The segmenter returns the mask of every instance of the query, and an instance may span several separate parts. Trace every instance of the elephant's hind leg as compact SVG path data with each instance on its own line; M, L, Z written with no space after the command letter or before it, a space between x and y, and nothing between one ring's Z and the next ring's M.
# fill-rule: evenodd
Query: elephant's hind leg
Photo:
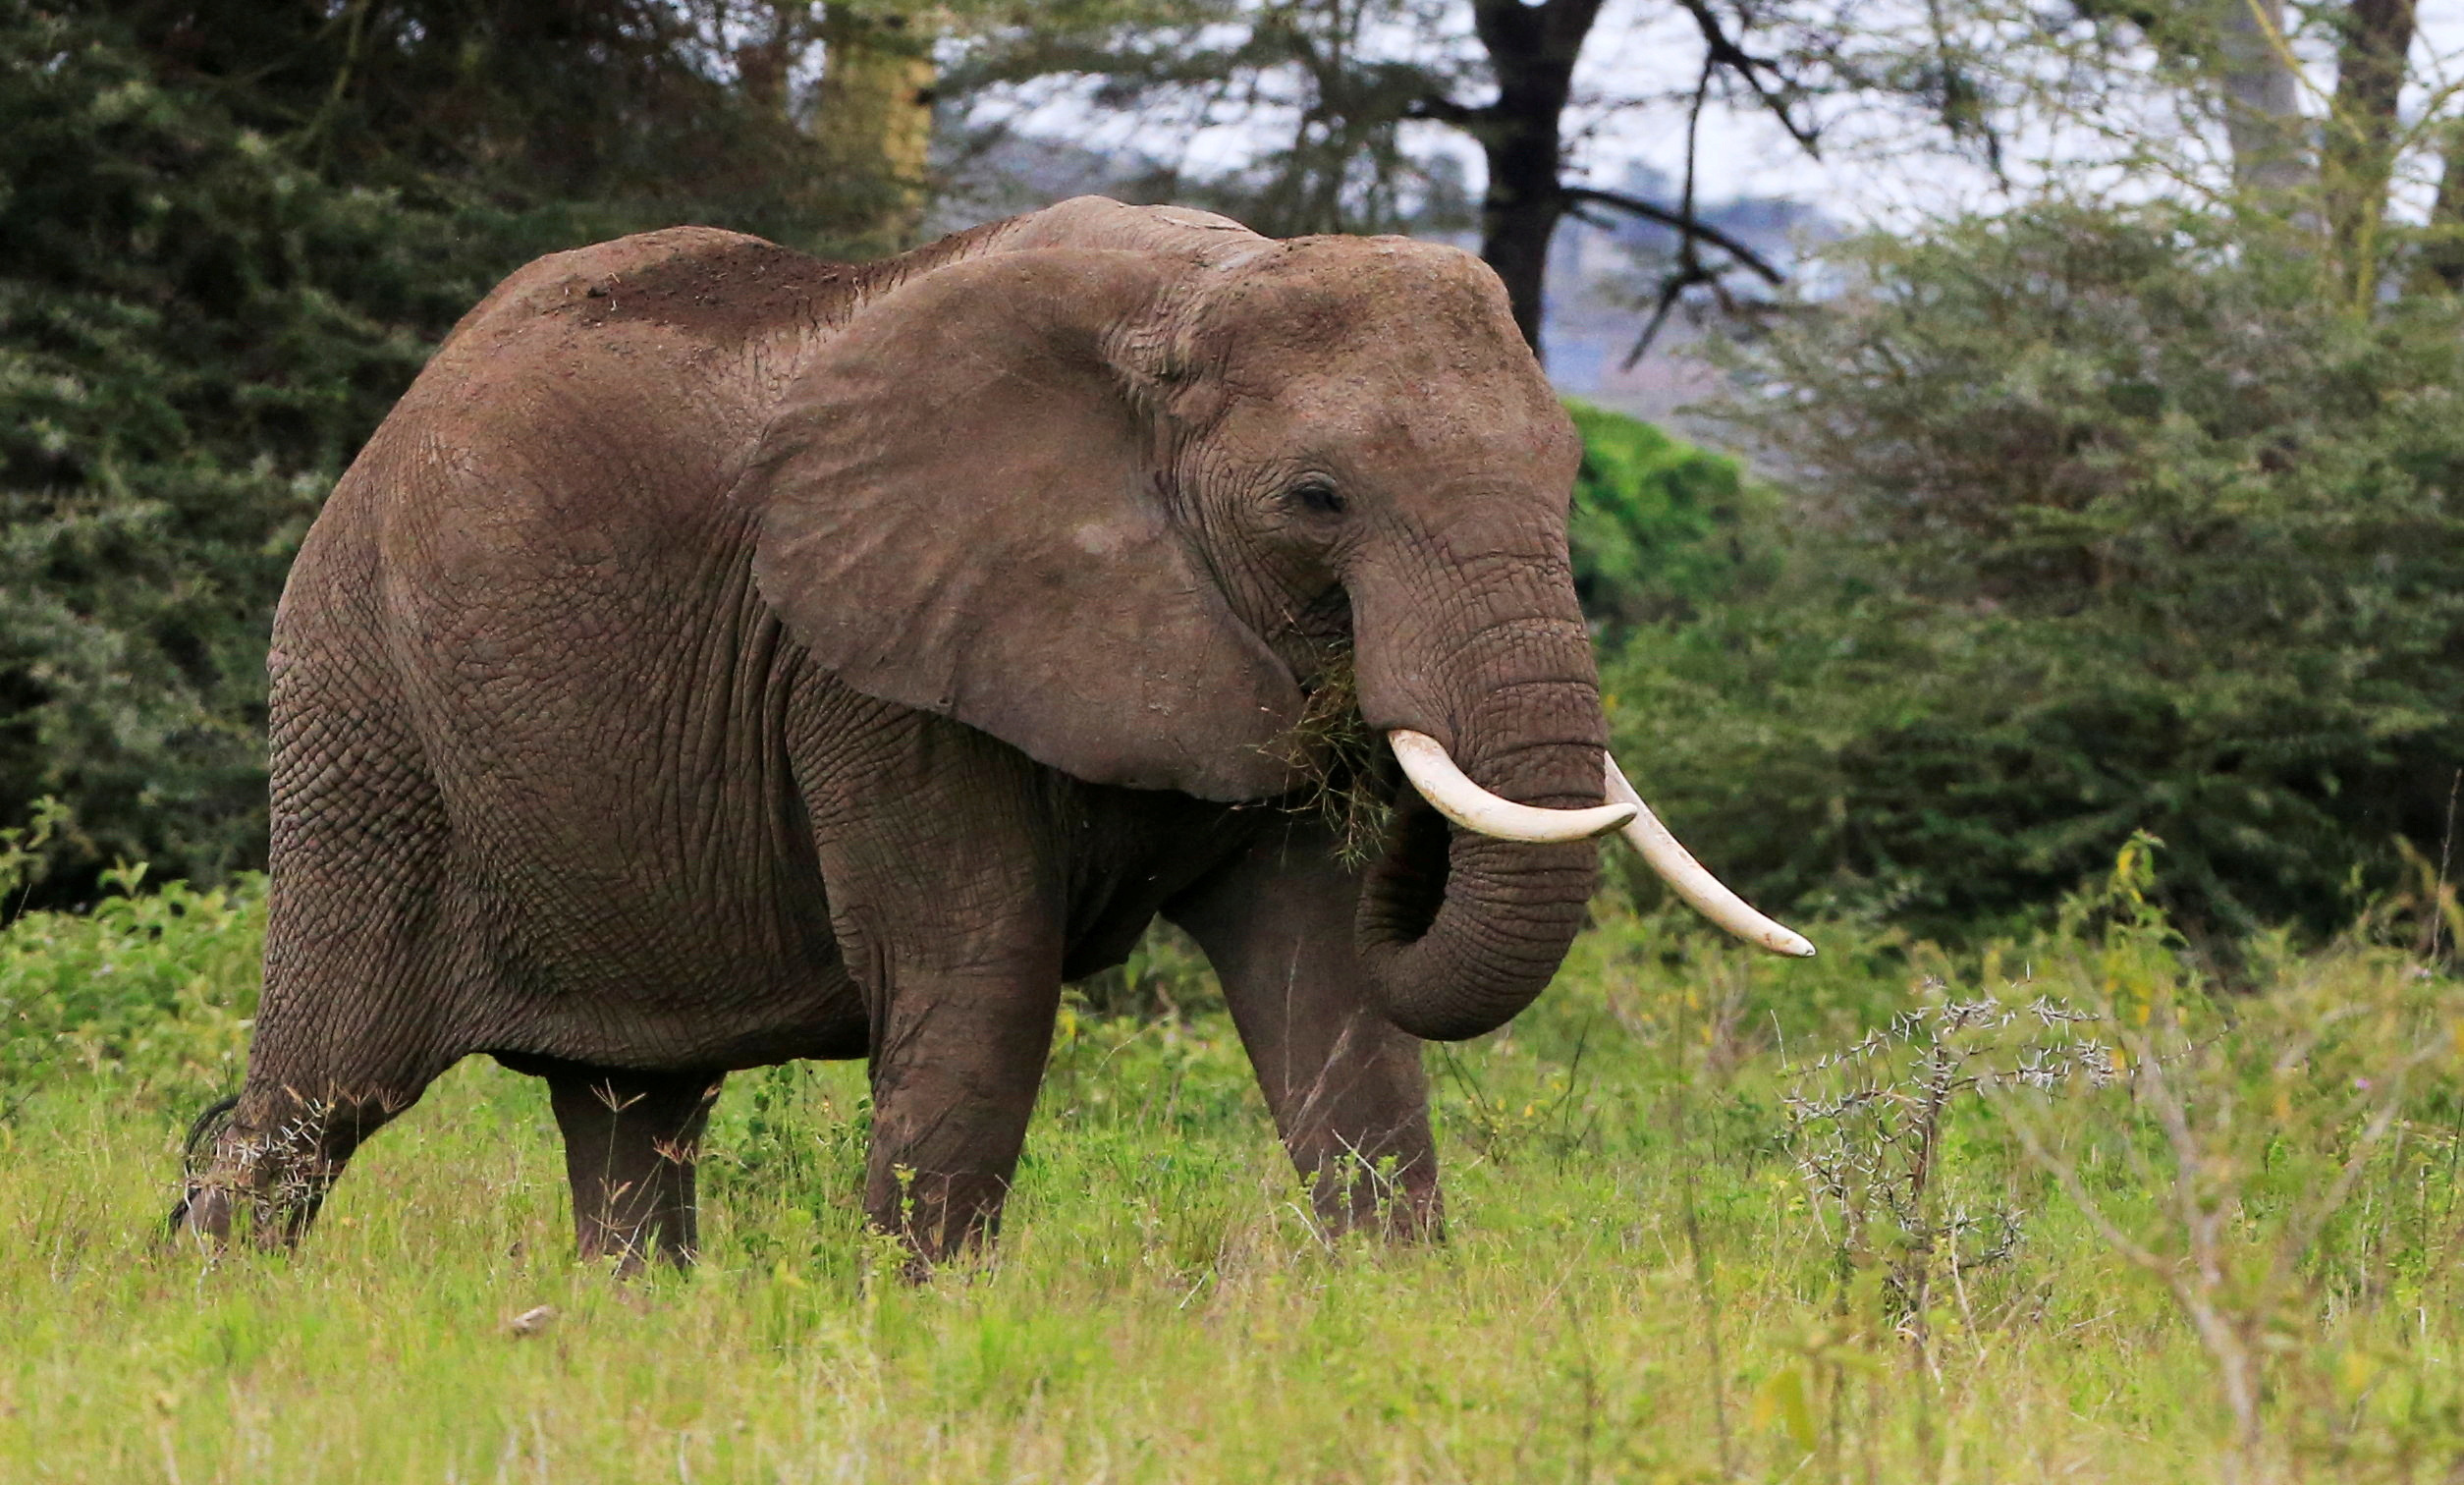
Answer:
M435 976L444 952L420 913L406 910L384 892L352 893L354 883L303 867L299 846L285 852L278 838L276 868L294 873L288 882L278 875L268 930L266 981L243 1089L225 1118L208 1117L192 1134L186 1194L173 1224L218 1240L231 1237L237 1219L249 1226L259 1246L289 1246L304 1235L351 1156L368 1136L411 1106L459 1055L434 1033Z
M680 1267L690 1266L698 1248L695 1178L698 1142L723 1080L718 1072L651 1073L566 1065L547 1071L552 1106L564 1139L579 1250L584 1258L615 1257L621 1276L638 1271L652 1252Z

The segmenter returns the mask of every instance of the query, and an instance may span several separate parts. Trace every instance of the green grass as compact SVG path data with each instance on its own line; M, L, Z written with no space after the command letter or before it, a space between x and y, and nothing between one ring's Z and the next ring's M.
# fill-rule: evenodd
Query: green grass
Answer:
M854 1207L865 1113L857 1067L799 1067L733 1078L707 1142L703 1267L626 1286L572 1259L559 1158L541 1085L483 1064L465 1065L364 1150L295 1256L162 1247L184 1116L225 1083L249 1004L246 951L262 918L254 888L212 899L176 890L83 918L29 916L0 937L0 996L13 1019L14 1107L0 1131L0 1477L13 1481L1866 1480L2443 1479L2464 1439L2456 1286L2459 986L2360 943L2258 961L2264 994L2220 999L2193 980L2124 878L2043 941L1958 962L1837 926L1813 965L1756 960L1668 923L1605 912L1546 1001L1506 1035L1431 1053L1449 1179L1450 1240L1399 1251L1313 1230L1228 1025L1193 979L1177 1019L1067 1018L998 1256L909 1288ZM2068 1037L2156 1061L2161 1074L2037 1093L1962 1082ZM1982 996L2014 1009L2044 993L2100 1018L1949 1030L1891 1018ZM1955 1273L1946 1254L1992 1246L1954 1217L2015 1210L2021 1240L2001 1259ZM2257 1369L2256 1419L2238 1428L2221 1378L2236 1347ZM1943 1088L1921 1192L1903 1199L1926 1087ZM1818 1196L1800 1166L1827 1148L1864 1162ZM1862 1086L1883 1097L1829 1116L1812 1100ZM507 1321L542 1303L556 1316L529 1338ZM1880 1027L1862 1060L1816 1066ZM2186 1144L2165 1132L2166 1091L2178 1096ZM2191 1315L2203 1304L2227 1334L2204 1343Z

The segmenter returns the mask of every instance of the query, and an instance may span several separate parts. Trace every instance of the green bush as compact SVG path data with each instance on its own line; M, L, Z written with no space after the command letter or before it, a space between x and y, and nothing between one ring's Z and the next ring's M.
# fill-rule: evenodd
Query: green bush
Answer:
M330 482L422 360L432 336L485 281L436 213L322 180L197 94L157 84L140 59L94 28L12 9L0 22L0 130L12 142L0 181L13 230L0 240L0 814L19 816L36 796L56 795L74 804L83 868L63 880L82 891L114 855L154 859L178 874L210 877L262 858L264 632L292 551Z
M27 912L0 930L0 1015L8 1028L0 1043L0 1125L45 1090L94 1078L143 1097L150 1107L190 1114L197 1103L239 1086L259 985L265 907L263 878L245 873L223 888L202 891L177 881L141 893L142 866L105 873L109 894L85 913Z
M1584 454L1573 491L1568 534L1577 592L1586 614L1603 628L1618 629L1665 619L1690 617L1702 603L1726 595L1755 565L1743 538L1758 493L1743 481L1737 461L1696 448L1633 417L1568 399L1566 407L1582 437Z
M2272 921L2331 928L2401 870L2399 840L2440 856L2464 744L2464 316L2453 298L2410 299L2358 315L2318 294L2315 267L2237 252L2226 231L2177 212L2050 208L1953 225L1915 241L1868 237L1839 249L1851 292L1790 319L1737 356L1749 392L1725 410L1746 435L1796 470L1802 505L1782 543L1787 575L1700 616L1641 632L1607 668L1623 754L1682 834L1761 900L1891 911L1925 931L2028 911L2097 870L2136 829L2167 842L2169 906L2194 934L2233 937Z

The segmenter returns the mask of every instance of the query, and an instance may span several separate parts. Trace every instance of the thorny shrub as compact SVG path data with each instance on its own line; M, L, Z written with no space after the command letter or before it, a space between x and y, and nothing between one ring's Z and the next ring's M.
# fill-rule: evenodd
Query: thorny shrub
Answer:
M1821 1057L1800 1071L1783 1096L1787 1145L1834 1247L1843 1281L1863 1266L1878 1265L1890 1313L1921 1353L1930 1346L1929 1312L1946 1292L1967 1311L1966 1275L2011 1258L2022 1238L2024 1214L2010 1193L1949 1169L1960 1103L1975 1103L1991 1085L2006 1082L2049 1091L2078 1082L2101 1088L2116 1076L2111 1051L2088 1030L2100 1018L2014 984L1968 999L1954 998L1941 976L1923 980L1924 1002L1840 1051Z
M2277 955L2266 995L2225 997L2194 969L2195 958L2153 898L2155 840L2141 834L2121 851L2107 883L2068 900L2039 968L2076 1003L2093 1008L2121 1074L2108 1097L2061 1100L2020 1078L1984 1085L2031 1164L2052 1178L2108 1249L2163 1292L2206 1349L2228 1432L2227 1479L2270 1479L2324 1461L2400 1479L2456 1455L2464 1430L2451 1391L2427 1357L2357 1349L2339 1339L2356 1314L2429 1303L2443 1272L2461 1259L2455 1181L2464 1114L2464 982L2356 935L2318 956Z

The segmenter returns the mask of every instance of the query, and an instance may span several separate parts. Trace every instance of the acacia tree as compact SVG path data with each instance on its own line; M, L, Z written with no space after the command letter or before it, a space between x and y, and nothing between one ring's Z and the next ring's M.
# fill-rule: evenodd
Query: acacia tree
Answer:
M1678 269L1663 285L1659 313L1664 315L1677 293L1696 284L1717 284L1724 270L1739 267L1777 286L1781 275L1752 249L1697 217L1690 158L1682 196L1675 202L1658 202L1566 180L1564 123L1584 43L1600 24L1604 0L1549 0L1534 6L1515 0L1475 0L1472 20L1496 88L1493 100L1471 105L1437 90L1413 101L1413 116L1453 124L1479 142L1486 158L1488 183L1481 205L1482 255L1500 273L1525 339L1538 346L1549 247L1562 218L1587 206L1628 213L1675 230L1680 239ZM1692 107L1697 116L1714 78L1723 73L1743 83L1809 152L1817 145L1815 130L1800 118L1803 89L1775 62L1744 49L1706 0L1688 0L1685 8L1699 28L1704 53ZM1725 256L1707 262L1700 253L1707 245Z
M1669 226L1680 241L1679 261L1662 295L1663 310L1681 291L1743 272L1777 285L1780 270L1696 213L1691 169L1676 200L1652 200L1588 183L1570 161L1571 135L1608 114L1652 106L1692 121L1709 102L1727 101L1770 112L1805 149L1817 147L1815 50L1800 38L1766 52L1756 38L1798 22L1767 6L1716 0L1646 0L1642 7L1584 0L1193 0L1138 8L1085 0L997 19L977 31L952 82L1006 125L1074 82L1081 109L1154 109L1179 135L1225 126L1277 138L1240 171L1165 177L1181 195L1213 196L1271 232L1386 230L1446 197L1442 151L1411 147L1405 131L1434 124L1455 131L1478 148L1488 170L1477 211L1482 253L1505 283L1519 327L1538 349L1550 242L1568 214L1615 211ZM1585 88L1579 74L1587 43L1662 5L1692 22L1694 86L1674 96Z
M2464 307L2454 253L2464 109L2397 5L2356 0L2288 13L2304 30L2268 44L2290 107L2267 130L2245 115L2259 89L2214 6L2089 15L2049 35L2030 15L1971 5L1947 33L1981 82L1976 127L2003 139L2015 204L1896 235L1870 233L1833 248L1828 296L1800 303L1732 355L1731 424L1792 471L1791 525L1819 552L1758 606L1737 606L1677 643L1626 651L1624 750L1670 760L1667 808L1768 902L1831 891L1951 930L1984 914L2027 912L2100 865L2137 829L2163 837L2171 903L2217 953L2271 923L2338 928L2364 894L2392 890L2452 837L2464 709L2454 659L2464 642L2464 424L2452 412L2464 377Z
M2415 0L2327 0L2288 7L2283 0L2074 0L2067 16L2005 0L1967 0L1948 11L1944 46L1978 82L1980 129L1997 138L2033 128L2040 145L2013 182L2022 192L2051 183L2121 179L2237 216L2251 248L2314 263L2323 289L2357 307L2371 304L2393 270L2400 286L2445 282L2464 209L2464 140L2454 58L2427 57ZM2426 216L2403 224L2389 210L2406 187L2426 197L2434 179L2443 180Z

